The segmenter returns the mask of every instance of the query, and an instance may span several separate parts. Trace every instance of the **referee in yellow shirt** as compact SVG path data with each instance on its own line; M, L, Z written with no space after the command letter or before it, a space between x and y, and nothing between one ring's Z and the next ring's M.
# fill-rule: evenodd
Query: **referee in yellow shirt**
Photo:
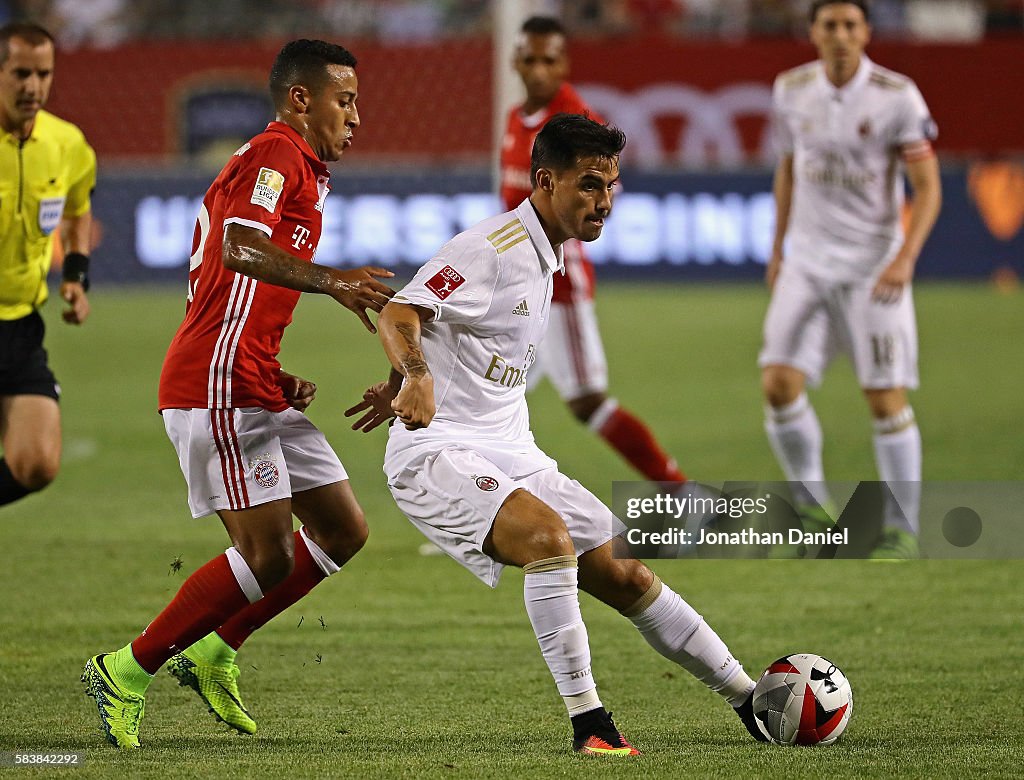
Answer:
M65 255L60 296L69 305L62 318L68 323L81 324L88 317L88 256L91 221L90 196L96 177L96 156L77 127L43 110L53 81L55 50L53 38L45 29L29 23L12 23L0 28L0 438L4 454L0 462L0 506L46 487L57 475L61 451L59 387L49 367L43 343L44 323L38 312L48 296L46 280L51 263L54 235L59 227Z

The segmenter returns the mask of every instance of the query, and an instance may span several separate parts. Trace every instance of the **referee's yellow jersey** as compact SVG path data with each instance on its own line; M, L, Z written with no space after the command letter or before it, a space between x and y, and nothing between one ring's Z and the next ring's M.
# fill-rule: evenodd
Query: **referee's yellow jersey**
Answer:
M50 267L54 236L63 216L78 217L90 210L90 197L96 181L96 156L77 126L41 110L36 117L31 136L23 141L0 128L0 320L14 320L28 315L46 301L47 293L46 277Z

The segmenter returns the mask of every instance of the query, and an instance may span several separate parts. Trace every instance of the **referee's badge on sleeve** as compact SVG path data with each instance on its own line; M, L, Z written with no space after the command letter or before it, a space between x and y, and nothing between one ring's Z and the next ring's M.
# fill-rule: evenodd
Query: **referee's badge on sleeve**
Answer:
M442 301L446 299L451 293L465 282L465 278L450 266L446 266L427 281L424 286Z
M42 198L39 203L38 221L40 230L44 235L48 235L54 231L59 225L63 214L65 202L65 198L61 197L54 198Z

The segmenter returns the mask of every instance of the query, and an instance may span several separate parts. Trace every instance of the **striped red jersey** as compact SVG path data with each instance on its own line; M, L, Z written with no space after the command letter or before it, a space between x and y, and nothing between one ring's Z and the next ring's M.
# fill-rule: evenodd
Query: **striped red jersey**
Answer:
M277 358L284 329L291 321L300 292L262 282L227 269L222 260L223 233L229 224L238 224L263 231L278 248L311 263L321 234L323 205L328 191L329 170L294 129L275 121L266 130L241 147L222 170L205 195L194 232L185 317L167 352L159 384L159 408L203 408L216 409L258 407L277 412L289 407L277 380L280 368Z
M550 118L559 113L584 114L599 122L605 121L596 112L592 111L573 88L564 82L550 103L532 115L524 115L520 105L509 112L500 158L501 178L500 194L506 209L513 210L532 193L530 174L532 148L535 137ZM565 274L555 274L552 301L562 303L592 299L594 295L595 275L593 266L584 251L581 242L571 239L563 244Z

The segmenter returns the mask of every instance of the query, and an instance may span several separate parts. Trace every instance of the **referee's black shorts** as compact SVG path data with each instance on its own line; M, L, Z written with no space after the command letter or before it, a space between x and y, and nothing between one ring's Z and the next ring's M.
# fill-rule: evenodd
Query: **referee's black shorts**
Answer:
M60 388L47 363L47 353L43 346L45 326L42 318L37 311L27 316L16 320L0 320L0 396L19 395L42 395L59 401Z

